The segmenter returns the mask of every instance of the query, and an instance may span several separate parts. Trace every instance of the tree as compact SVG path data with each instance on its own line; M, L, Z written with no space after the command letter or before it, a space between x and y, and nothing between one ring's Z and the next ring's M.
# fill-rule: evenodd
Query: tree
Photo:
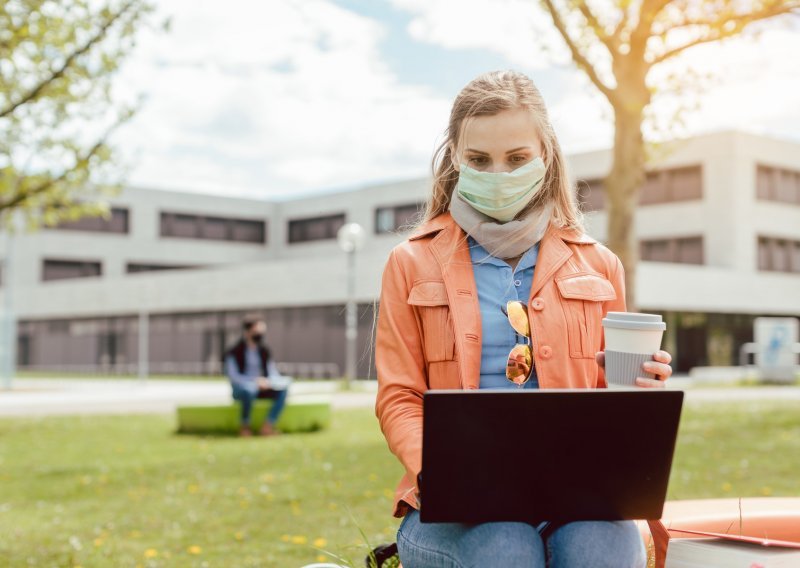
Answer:
M629 310L635 310L635 279L638 249L633 228L633 217L639 189L645 178L646 150L642 127L646 111L658 89L652 82L653 72L658 66L698 45L722 40L739 35L751 24L799 11L800 0L597 0L593 2L582 2L571 0L540 0L567 46L573 61L607 100L613 109L615 128L612 167L604 181L608 210L608 245L620 258L626 270L627 305Z
M135 44L135 32L153 9L145 0L0 0L0 223L7 227L14 212L20 211L30 229L88 215L108 214L108 206L97 199L116 190L118 171L108 139L113 130L134 114L133 105L113 102L111 84L112 77Z

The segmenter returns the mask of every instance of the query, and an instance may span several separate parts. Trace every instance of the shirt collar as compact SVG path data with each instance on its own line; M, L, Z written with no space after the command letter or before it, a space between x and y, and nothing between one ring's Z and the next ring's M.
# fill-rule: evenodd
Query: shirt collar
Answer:
M479 263L491 264L497 266L507 266L508 264L503 260L489 254L472 236L468 236L468 241L470 253L473 264ZM538 241L524 253L514 271L523 270L535 266L538 257L539 245Z

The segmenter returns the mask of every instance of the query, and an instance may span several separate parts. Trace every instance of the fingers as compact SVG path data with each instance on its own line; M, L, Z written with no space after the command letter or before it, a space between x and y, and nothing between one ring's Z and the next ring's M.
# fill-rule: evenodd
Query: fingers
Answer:
M670 365L672 358L668 352L659 349L653 356L653 360L643 363L642 367L644 372L654 374L657 379L649 379L641 377L642 380L661 382L669 378L672 374L672 369ZM605 368L605 354L603 350L595 354L595 359L597 363L601 368ZM659 387L664 385L655 385Z
M668 352L662 350L658 350L653 356L654 360L663 363L667 364L671 363L672 357Z
M672 368L667 364L653 361L650 361L643 363L642 368L646 373L651 373L655 375L662 380L665 380L671 376L672 372Z
M598 365L602 368L604 368L604 359L605 361L604 351L601 351L596 353L595 358Z
M668 352L660 350L653 355L653 360L642 363L642 368L644 372L655 375L655 378L636 377L636 385L645 388L665 388L665 382L672 374L672 369L669 364L672 358Z

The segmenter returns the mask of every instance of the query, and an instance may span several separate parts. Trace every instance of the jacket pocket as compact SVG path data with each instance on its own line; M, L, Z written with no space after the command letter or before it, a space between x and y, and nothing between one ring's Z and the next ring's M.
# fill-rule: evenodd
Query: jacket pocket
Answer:
M411 288L408 299L408 304L415 306L419 313L422 326L423 340L426 361L430 362L454 360L455 351L455 338L453 324L447 297L446 287L443 281L421 281L415 283Z
M559 291L567 325L569 352L572 358L594 358L596 352L600 350L602 331L603 302L616 299L616 292L610 281L602 275L588 272L581 272L556 278L556 283Z

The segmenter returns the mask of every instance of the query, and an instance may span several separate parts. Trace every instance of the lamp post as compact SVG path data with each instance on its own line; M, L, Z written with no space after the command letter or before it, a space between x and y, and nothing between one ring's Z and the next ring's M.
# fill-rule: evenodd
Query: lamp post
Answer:
M356 356L357 350L356 346L357 334L357 307L355 297L355 254L364 246L365 234L363 229L358 223L349 223L342 226L337 233L337 239L340 247L347 255L347 292L346 315L346 369L345 373L346 387L349 389L356 374Z

